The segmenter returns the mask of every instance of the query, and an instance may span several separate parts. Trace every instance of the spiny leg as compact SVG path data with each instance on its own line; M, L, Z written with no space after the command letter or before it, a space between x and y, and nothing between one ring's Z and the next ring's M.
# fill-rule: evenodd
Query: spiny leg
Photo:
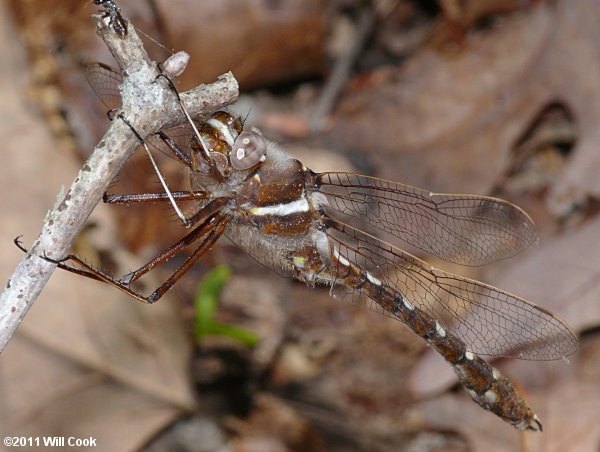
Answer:
M146 299L150 303L154 303L165 294L198 260L207 252L223 233L228 219L224 216L218 216L215 220L215 225L210 231L208 235L200 245L172 275Z
M146 264L134 271L122 277L119 281L122 284L128 285L135 281L150 271L157 266L165 262L177 254L184 248L188 246L197 240L199 236L206 234L214 225L215 216L227 201L227 198L217 198L208 204L198 212L191 217L190 221L196 222L202 219L206 219L203 223L188 234L176 243L159 254Z
M113 195L105 194L103 197L103 202L110 204L121 204L144 203L148 203L166 201L170 201L168 194L169 193L164 192L160 193L149 193L135 194ZM205 199L210 195L204 191L175 191L170 193L174 199L181 201Z
M131 281L123 282L124 278L117 280L93 267L75 255L69 255L57 260L44 256L42 258L57 265L61 269L102 282L106 283L142 302L152 304L159 299L207 252L224 231L228 218L223 215L216 215L209 219L186 236L188 245L204 237L200 245L184 263L162 284L148 297L133 291L128 285ZM143 275L156 266L181 251L180 241L162 254L175 250L168 257L159 262L153 261L154 265L139 275L136 279ZM64 264L67 261L71 261L84 268L81 269ZM23 251L28 252L16 238L14 243Z
M112 278L100 271L95 269L80 259L73 255L69 255L58 260L50 258L44 254L41 258L55 264L60 268L67 271L99 281L107 282L112 285L110 281ZM91 272L66 265L62 262L69 260L74 260L81 265L86 268L91 269ZM20 240L21 236L19 236L14 239L14 243L19 249L25 253L29 253L29 250L23 246Z
M179 161L191 169L194 169L194 166L190 158L180 147L176 142L163 132L161 131L155 134L165 145Z

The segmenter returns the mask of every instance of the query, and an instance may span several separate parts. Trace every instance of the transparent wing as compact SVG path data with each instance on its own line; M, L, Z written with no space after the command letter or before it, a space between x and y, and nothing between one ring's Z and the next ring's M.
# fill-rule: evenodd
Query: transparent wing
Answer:
M379 231L390 234L417 248L447 261L470 266L477 266L508 258L524 250L537 240L537 232L531 219L523 210L511 203L495 198L473 195L432 193L418 188L383 179L349 173L326 172L317 175L316 180L320 186L318 190L326 196L331 207L344 216L344 220L351 218L366 224Z
M85 67L85 76L88 82L97 96L109 110L115 110L120 108L121 101L119 85L122 83L122 75L116 70L107 65L100 63L91 63Z
M121 101L119 85L122 83L123 78L119 71L109 66L102 63L91 63L85 67L85 76L88 82L97 96L109 110L116 110L120 108ZM187 123L164 130L163 133L173 140L180 147L189 157L190 153L188 148L191 138L194 134L192 127ZM146 141L149 145L166 155L177 160L173 153L158 135L154 135L147 138Z
M366 270L385 285L401 294L426 315L438 320L441 325L463 341L469 350L484 355L511 357L534 360L548 360L559 359L575 352L578 347L578 340L566 323L552 313L537 305L498 288L434 268L415 257L371 235L345 224L331 220L327 233L331 243L340 256ZM338 291L345 286L338 280L334 286L335 294L395 318L392 314L380 307L375 296L372 300L365 299L357 290ZM331 269L335 276L337 270Z

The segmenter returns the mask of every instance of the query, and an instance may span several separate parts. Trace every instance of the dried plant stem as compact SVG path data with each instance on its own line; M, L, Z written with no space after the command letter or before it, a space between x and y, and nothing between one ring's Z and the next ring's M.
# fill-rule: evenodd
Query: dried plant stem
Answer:
M0 297L0 353L6 345L52 274L56 265L38 257L43 254L56 259L65 255L86 220L118 172L139 144L131 129L122 121L114 120L66 193L58 194L59 198L55 206L46 216L41 233L28 253L15 269ZM117 35L102 16L94 15L98 33L109 48L125 77L122 86L122 113L141 136L145 137L162 129L183 123L184 116L173 92L162 78L157 78L159 71L156 63L149 58L133 26L129 24L127 36L123 38ZM227 73L210 85L203 85L181 95L185 107L193 115L211 112L236 101L238 93L238 85L231 73Z

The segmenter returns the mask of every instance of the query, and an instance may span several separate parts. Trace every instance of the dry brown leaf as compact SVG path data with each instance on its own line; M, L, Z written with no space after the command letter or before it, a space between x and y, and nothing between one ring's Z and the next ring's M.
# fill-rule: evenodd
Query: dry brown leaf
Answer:
M193 87L198 83L212 80L223 72L233 71L242 90L286 81L320 73L324 60L326 24L326 2L322 0L282 0L275 2L252 0L225 2L218 0L207 0L200 2L193 0L158 0L156 4L156 10L165 27L165 35L170 46L189 52L192 58L186 72L182 77L184 86L188 81Z
M520 434L512 426L498 421L497 417L492 414L482 411L480 407L472 402L467 394L462 393L458 394L448 394L423 402L423 408L431 429L446 430L458 432L468 441L470 452L520 452Z
M183 411L195 405L187 379L187 362L189 347L175 306L166 300L155 306L136 304L116 291L95 282L58 270L0 358L0 373L2 381L0 424L5 435L96 437L98 444L97 450L113 452L135 450ZM61 185L70 183L77 173L76 164L54 142L41 122L23 103L25 72L21 50L7 28L8 20L1 20L0 57L4 63L0 79L0 88L4 121L0 122L0 135L3 145L3 163L0 167L0 202L3 212L0 228L2 249L0 267L5 279L23 255L11 242L16 235L23 234L26 245L38 234L45 213L53 204ZM105 211L98 219L105 224L109 222Z
M280 452L322 451L326 450L322 437L309 423L292 408L282 400L270 394L258 393L255 397L254 409L246 421L234 420L229 421L229 427L235 431L237 437L232 446L234 452L251 452L255 451Z
M572 186L583 187L596 193L600 185L592 164L598 156L600 105L595 99L600 90L600 71L594 63L598 45L596 16L600 5L592 0L579 0L542 4L527 11L513 14L492 28L469 35L462 52L443 54L431 49L421 51L399 69L382 70L372 76L372 86L354 94L348 94L340 106L340 114L336 126L336 136L342 143L371 153L381 176L437 190L486 193L494 186L507 166L513 145L530 122L545 106L556 101L564 102L580 123L581 138L576 147L574 160L581 163L563 174L555 184L555 191L560 194Z
M326 290L295 285L287 298L290 302L286 329L288 336L282 346L273 368L271 387L274 392L287 398L297 411L327 434L331 450L392 450L405 442L408 434L423 427L422 417L411 409L411 399L405 388L405 378L421 348L421 340L398 322L352 305L333 301Z
M91 437L97 439L97 451L133 451L138 449L164 427L172 422L181 413L181 409L147 392L139 391L129 385L124 385L78 362L55 353L36 342L18 333L2 355L0 370L2 377L2 400L3 410L0 416L1 434L8 436L25 436L29 437L58 436L85 438ZM47 299L39 302L52 302Z
M479 22L489 17L497 14L508 13L530 6L536 2L536 0L525 1L511 0L438 0L438 3L443 13L445 20L448 33L460 43L464 43L464 35L468 30Z

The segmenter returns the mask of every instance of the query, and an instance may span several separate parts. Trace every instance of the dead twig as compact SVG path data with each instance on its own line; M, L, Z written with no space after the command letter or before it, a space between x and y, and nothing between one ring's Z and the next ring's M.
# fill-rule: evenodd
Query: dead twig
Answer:
M39 257L43 255L56 259L65 255L86 220L112 181L139 143L131 129L123 121L114 120L66 193L59 194L56 205L47 214L40 234L28 253L18 265L8 280L6 288L0 296L0 353L6 345L52 274L56 265ZM163 78L157 78L159 71L157 64L149 58L133 26L124 20L128 25L125 35L108 15L93 15L97 27L97 31L115 58L124 76L122 87L122 113L143 138L162 129L183 123L185 119L175 96ZM238 85L231 73L227 73L210 85L202 85L181 95L184 104L190 114L195 115L211 112L236 101L238 93Z

